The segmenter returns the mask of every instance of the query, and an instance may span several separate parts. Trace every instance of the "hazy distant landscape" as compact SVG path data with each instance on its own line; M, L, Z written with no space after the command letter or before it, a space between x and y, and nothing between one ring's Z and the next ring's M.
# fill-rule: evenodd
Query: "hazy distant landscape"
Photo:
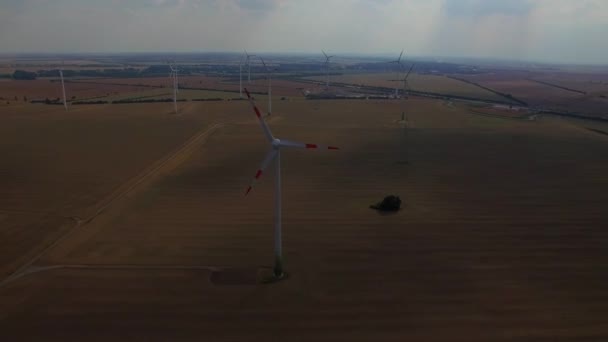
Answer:
M486 61L480 65L428 60L412 60L415 69L406 90L413 95L450 100L474 101L523 107L530 111L603 119L608 119L608 68L595 67L592 74L587 67L579 66L531 64L526 67L506 62L496 62L495 66ZM40 55L3 57L0 69L4 82L0 83L0 98L5 106L27 102L31 103L56 102L60 94L58 83L58 68L63 69L71 96L69 101L75 104L106 104L167 99L169 66L161 61L170 59L165 55L149 54L96 56L88 54L61 57ZM182 76L180 88L189 91L179 97L181 101L232 99L239 90L239 54L185 54L172 57ZM330 73L331 91L322 97L373 97L390 95L392 89L401 87L398 77L385 58L352 56L336 62ZM276 95L308 98L320 92L325 76L322 58L306 55L271 55L275 77ZM252 65L255 83L250 89L263 96L265 74L262 64L257 60Z

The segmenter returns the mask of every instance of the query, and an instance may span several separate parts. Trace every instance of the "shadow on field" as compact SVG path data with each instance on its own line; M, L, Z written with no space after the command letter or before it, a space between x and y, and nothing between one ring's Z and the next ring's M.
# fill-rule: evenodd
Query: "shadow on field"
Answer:
M210 283L216 286L248 286L264 284L272 284L287 280L289 275L286 271L280 279L273 276L273 267L261 267L259 268L228 268L215 270L211 272L209 279Z
M256 285L261 283L261 274L263 273L263 269L251 268L226 268L212 271L209 280L213 285L224 286Z

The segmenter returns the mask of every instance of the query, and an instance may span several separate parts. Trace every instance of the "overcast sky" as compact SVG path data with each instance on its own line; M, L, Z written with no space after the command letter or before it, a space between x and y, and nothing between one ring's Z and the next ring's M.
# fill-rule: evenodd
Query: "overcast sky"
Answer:
M244 49L260 52L317 52L322 49L335 53L398 54L403 47L409 56L485 57L554 62L608 64L608 0L0 0L0 52L95 52L240 51Z

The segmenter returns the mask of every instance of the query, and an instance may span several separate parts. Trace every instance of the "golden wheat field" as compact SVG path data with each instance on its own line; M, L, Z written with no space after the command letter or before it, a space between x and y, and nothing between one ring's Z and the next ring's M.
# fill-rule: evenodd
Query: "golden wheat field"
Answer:
M178 115L171 114L171 104L82 106L65 114L59 107L22 105L0 116L2 200L0 204L2 279L0 286L0 330L6 340L103 341L128 338L147 341L184 340L241 341L245 340L428 341L463 339L469 341L562 340L606 340L608 310L606 232L608 189L608 137L602 124L593 125L543 116L532 122L474 115L467 106L449 106L440 101L413 99L406 101L277 101L269 125L277 137L341 147L339 151L287 151L283 152L284 253L288 279L270 285L259 281L272 265L272 205L274 172L270 170L247 198L243 194L268 148L249 105L244 102L184 103ZM401 195L405 208L393 215L380 215L367 207L389 193ZM407 112L408 128L399 122L403 109ZM14 230L24 236L12 241ZM19 274L8 277L18 267Z

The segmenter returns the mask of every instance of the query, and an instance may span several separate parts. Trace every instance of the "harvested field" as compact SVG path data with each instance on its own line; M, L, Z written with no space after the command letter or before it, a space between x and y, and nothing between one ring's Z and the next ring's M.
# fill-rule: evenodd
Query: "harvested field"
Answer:
M239 88L238 74L236 78L227 78L207 76L180 76L179 81L180 87L187 88L196 88L211 89L221 91L229 91L238 94ZM167 77L157 77L155 78L128 78L108 79L90 80L98 84L107 84L137 86L145 86L171 88L171 80ZM307 85L298 82L278 79L273 79L273 91L276 96L302 96L301 88ZM246 75L244 72L243 77L243 85L253 92L267 92L268 88L265 76L252 74L252 84L247 84Z
M201 109L195 104L183 105L180 116L169 115L172 105L158 105L127 105L99 106L77 106L66 113L61 106L46 106L26 105L14 107L0 117L0 153L3 157L0 163L0 214L2 218L0 246L0 260L4 261L0 268L0 275L4 276L30 256L32 251L38 250L61 235L67 224L70 228L77 222L91 217L107 197L118 191L132 179L182 144L198 131L203 129L213 121L214 113L206 111L209 105Z
M555 73L546 73L532 76L534 77L532 78L553 83L562 86L587 92L591 93L608 91L608 73L602 73L600 72L591 74L591 73L561 72L557 72Z
M0 98L8 99L14 102L14 98L17 97L17 103L24 103L23 96L27 97L28 101L47 98L53 99L62 97L61 83L56 80L46 79L38 79L30 81L14 80L0 81ZM95 84L71 82L69 81L65 83L68 98L75 96L76 100L114 95L125 92L133 93L138 92L148 91L149 88L134 86L115 86L103 84Z
M500 92L511 94L515 97L524 101L533 106L546 108L561 111L567 111L598 116L608 116L608 82L604 83L603 79L608 79L607 76L572 74L565 73L547 74L540 74L498 73L492 74L469 76L463 76L464 78ZM558 88L563 87L579 91L586 92L586 95L565 89ZM549 84L542 84L534 80L551 83Z
M270 337L281 340L402 340L433 341L463 336L469 341L554 340L606 340L608 329L603 320L608 314L606 231L603 227L608 217L603 205L608 199L607 163L608 139L564 120L517 121L471 115L465 106L448 107L438 101L410 100L405 106L410 124L406 134L398 123L403 104L392 101L306 101L278 102L270 124L276 136L341 146L341 151L286 151L283 158L284 184L284 250L289 279L275 284L256 283L257 272L272 265L272 170L247 198L242 194L268 147L246 102L198 104L225 124L167 165L156 177L135 187L36 261L32 273L0 286L0 330L12 339L81 340L115 340L127 336L140 340L266 340ZM395 215L381 216L367 207L389 193L400 194L406 207Z

